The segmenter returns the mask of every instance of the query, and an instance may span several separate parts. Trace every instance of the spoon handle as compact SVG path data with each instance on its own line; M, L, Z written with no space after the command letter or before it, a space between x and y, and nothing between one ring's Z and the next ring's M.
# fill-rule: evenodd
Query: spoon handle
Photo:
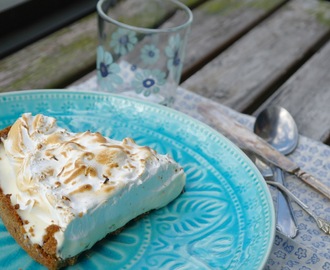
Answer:
M297 236L298 230L296 225L296 221L294 217L292 208L291 201L283 195L283 193L279 190L277 198L277 225L276 225L279 230L280 231L288 237L293 238ZM284 177L283 171L279 168L278 167L274 167L274 178L275 182L279 183L282 185L284 185L283 181Z
M326 234L330 235L330 223L326 220L317 216L310 208L299 199L290 191L285 187L282 184L271 181L265 181L270 185L275 186L291 198L307 213L314 219L318 227Z

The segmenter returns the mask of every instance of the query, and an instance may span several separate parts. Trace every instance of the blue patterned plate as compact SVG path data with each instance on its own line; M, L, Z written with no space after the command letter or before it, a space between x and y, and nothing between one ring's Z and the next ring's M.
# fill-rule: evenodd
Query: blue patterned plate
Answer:
M0 129L8 126L24 112L41 113L56 117L60 125L74 132L89 130L101 132L103 135L121 139L127 136L134 138L139 144L149 145L161 153L169 153L183 166L187 174L186 192L166 207L153 212L140 220L132 223L118 236L106 238L98 243L89 251L82 255L74 269L103 269L110 266L116 269L262 269L271 250L275 231L273 206L269 191L260 174L246 156L234 145L223 136L207 126L177 111L158 105L107 94L84 92L73 92L65 90L37 90L4 94L0 94ZM44 269L35 262L20 248L0 222L0 265L6 269Z

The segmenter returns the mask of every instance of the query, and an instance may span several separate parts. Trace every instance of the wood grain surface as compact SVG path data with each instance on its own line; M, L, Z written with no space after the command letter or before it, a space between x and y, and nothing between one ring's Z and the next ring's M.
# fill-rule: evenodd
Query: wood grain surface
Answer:
M23 49L1 60L0 65L0 92L19 90L34 89L59 88L63 87L73 79L77 79L81 73L89 71L95 67L95 63L97 40L97 32L96 17L94 14L85 18L80 21L58 31L46 38L42 39Z
M202 69L185 81L182 86L190 90L219 102L241 112L245 112L251 105L256 100L268 91L273 91L274 85L283 81L286 77L290 76L290 71L306 59L311 53L316 48L329 36L330 27L320 22L308 9L301 5L301 1L292 1L273 14L230 47Z
M237 0L233 1L213 0L207 2L195 9L193 13L194 17L190 35L188 41L187 52L186 54L182 79L187 79L191 74L195 72L217 55L237 40L274 11L287 1L282 0L262 1L255 1Z

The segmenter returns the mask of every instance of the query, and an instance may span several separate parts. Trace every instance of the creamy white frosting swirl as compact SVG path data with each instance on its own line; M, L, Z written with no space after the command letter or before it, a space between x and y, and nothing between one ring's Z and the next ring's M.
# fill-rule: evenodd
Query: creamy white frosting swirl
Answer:
M131 139L127 138L122 141L118 141L103 137L100 133L92 133L88 131L80 133L73 133L57 126L56 119L39 114L34 116L27 112L14 123L9 132L7 139L3 140L4 153L0 151L0 168L9 167L13 170L8 171L6 177L13 177L17 180L9 184L1 180L0 184L6 194L12 194L11 199L14 205L19 205L18 212L25 224L27 235L33 243L42 244L47 227L53 224L59 226L60 230L55 234L57 242L57 255L63 258L71 257L90 247L97 241L103 238L107 233L125 225L128 221L141 214L152 209L162 207L179 195L185 183L185 175L182 169L173 159L166 155L160 155L148 147L139 146ZM5 176L0 172L0 179Z

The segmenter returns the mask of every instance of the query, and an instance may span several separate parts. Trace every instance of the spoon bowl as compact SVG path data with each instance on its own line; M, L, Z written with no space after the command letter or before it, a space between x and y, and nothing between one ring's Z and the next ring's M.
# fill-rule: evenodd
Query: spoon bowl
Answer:
M299 136L297 127L293 118L287 110L281 107L277 106L272 106L262 111L258 116L255 123L254 128L254 132L270 144L275 148L282 153L286 155L290 154L297 146Z

